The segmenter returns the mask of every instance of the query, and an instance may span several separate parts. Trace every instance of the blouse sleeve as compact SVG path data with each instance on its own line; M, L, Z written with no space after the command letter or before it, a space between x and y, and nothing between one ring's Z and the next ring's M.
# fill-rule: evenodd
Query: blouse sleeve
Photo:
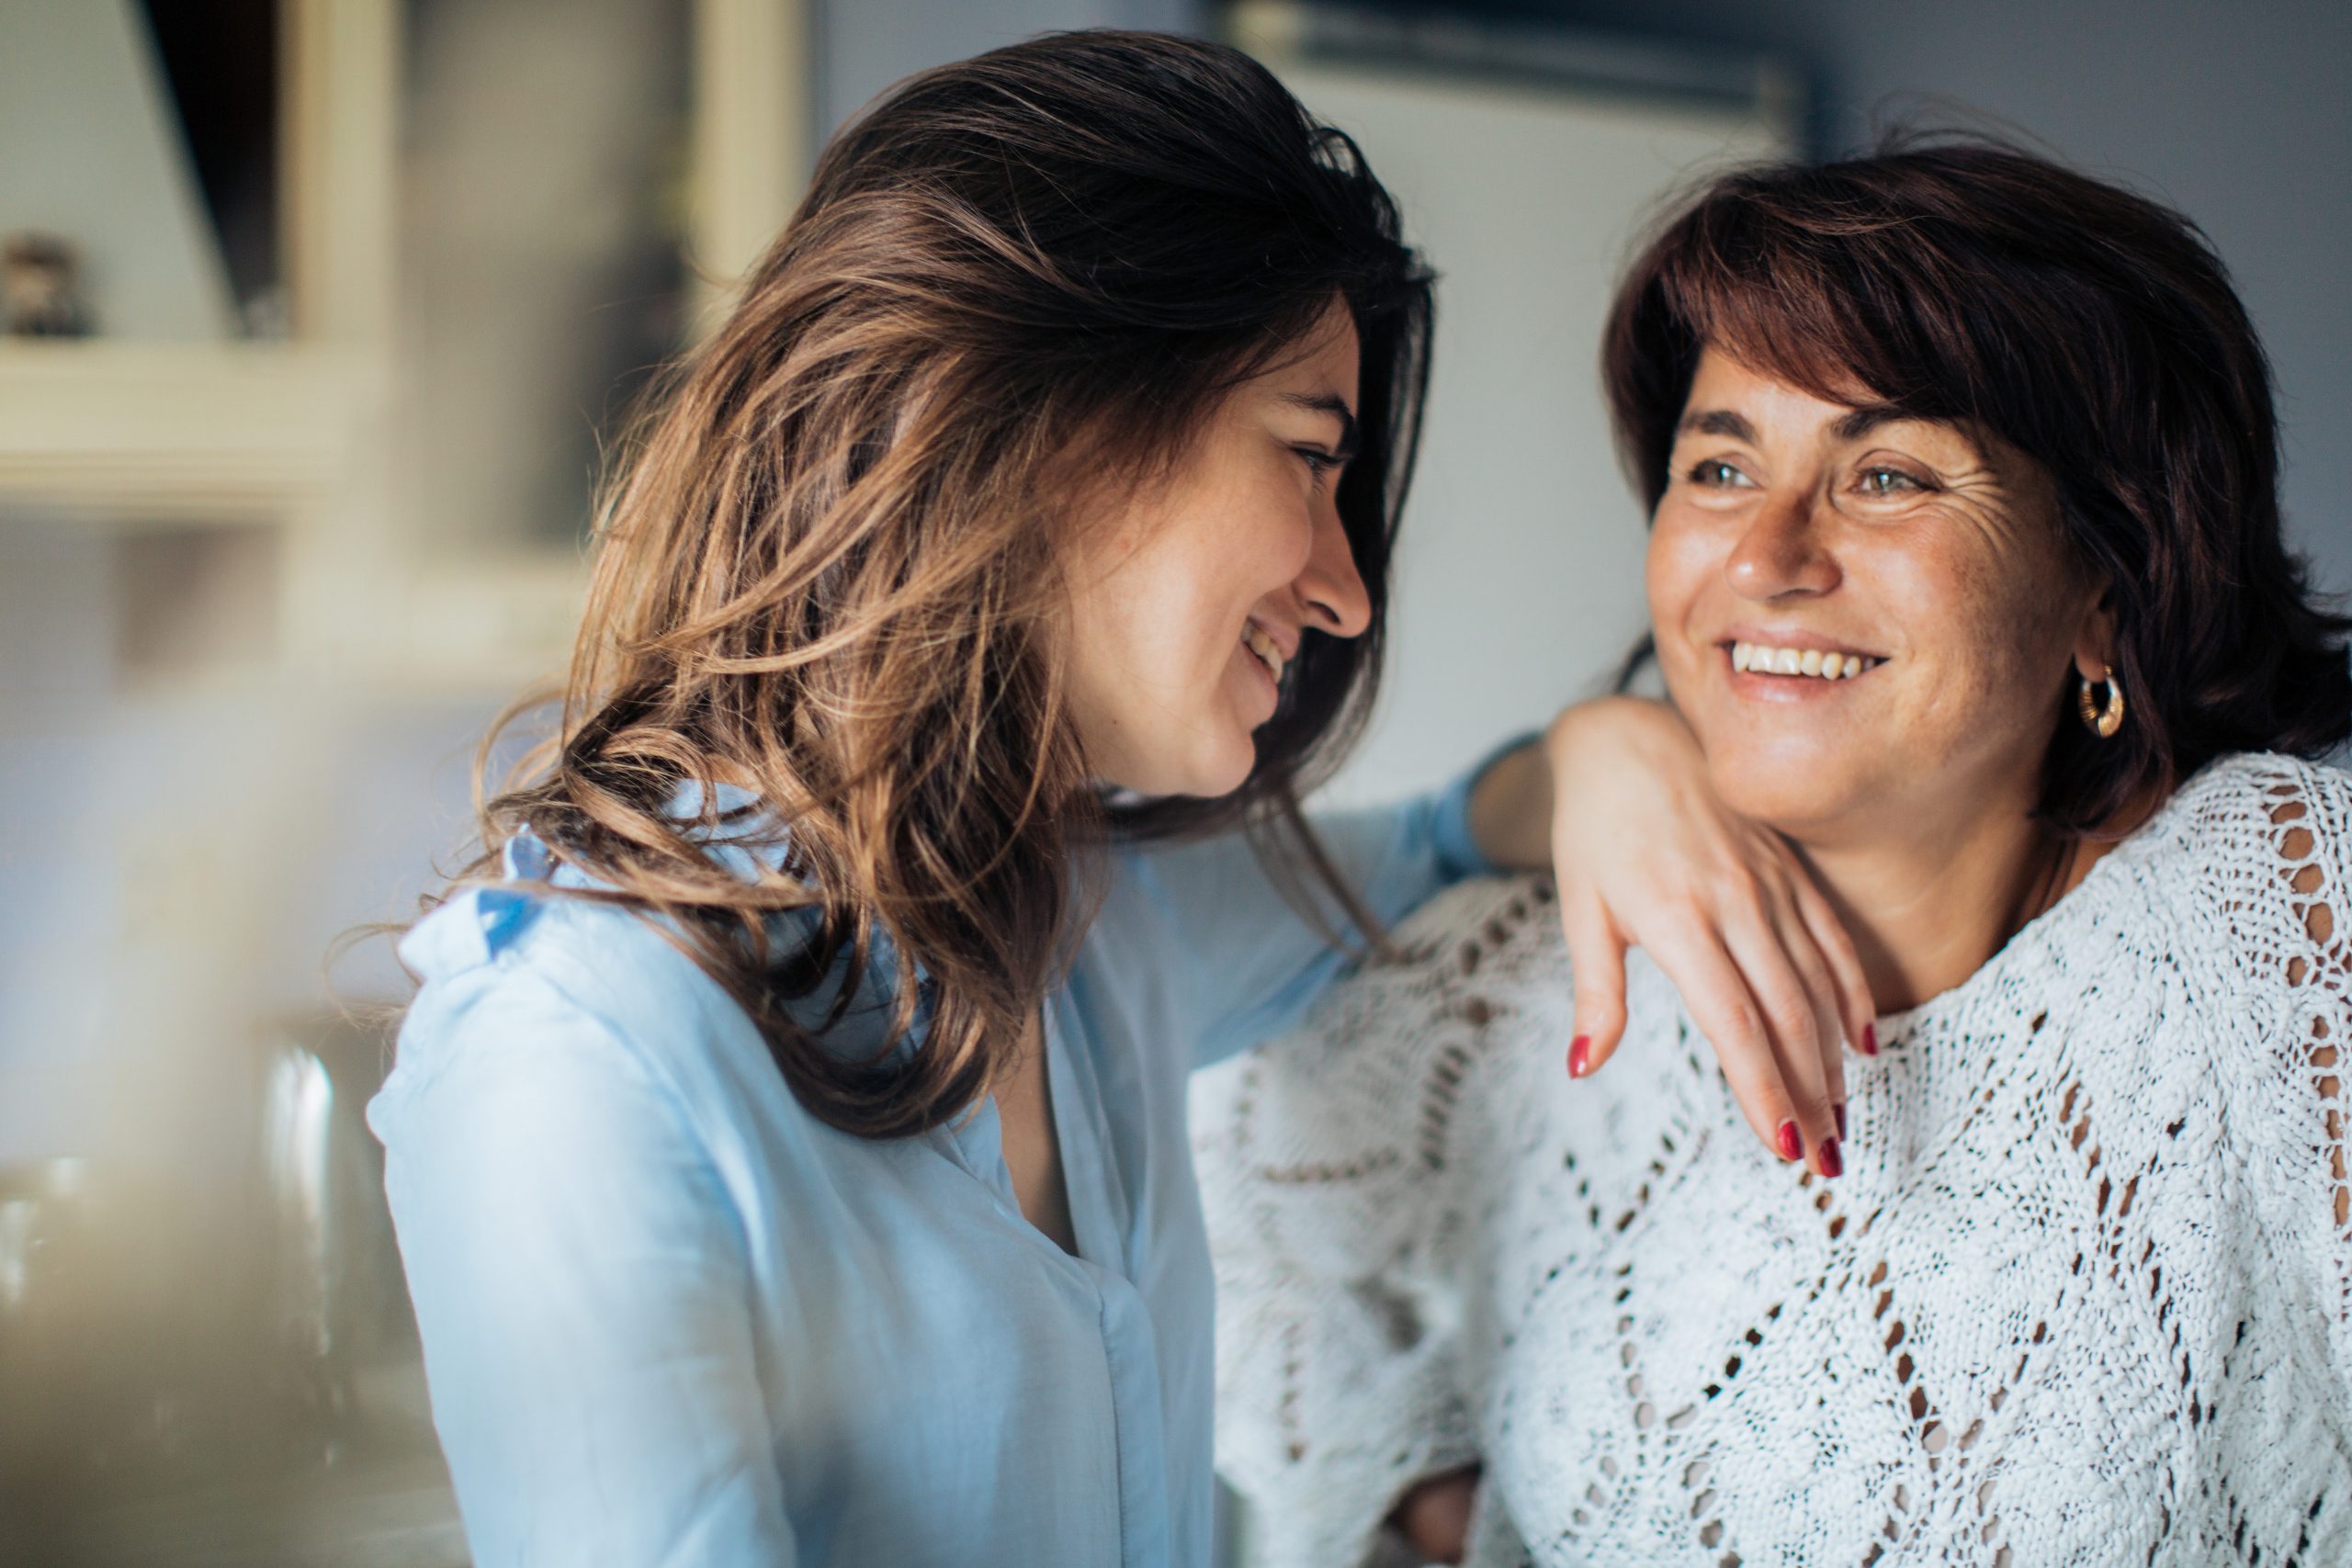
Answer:
M1545 1100L1549 1080L1565 1079L1556 1052L1529 1050L1568 995L1561 944L1537 939L1556 919L1543 884L1520 879L1475 882L1437 897L1396 933L1400 960L1370 966L1321 998L1303 1026L1246 1056L1194 1077L1192 1101L1195 1154L1217 1273L1217 1465L1246 1504L1258 1560L1268 1568L1343 1568L1385 1559L1384 1522L1412 1483L1478 1460L1476 1403L1490 1349L1485 1339L1487 1216L1498 1183L1493 1166L1513 1116ZM1492 1518L1472 1537L1473 1561L1489 1561L1498 1545Z
M703 1150L669 1095L608 1027L536 976L481 970L472 994L437 1012L429 1050L401 1063L370 1116L388 1143L387 1185L419 1322L432 1405L476 1562L485 1568L624 1562L685 1568L791 1563L797 1555L768 1432L751 1325L745 1243Z
M1133 851L1124 856L1104 913L1111 925L1150 931L1148 965L1194 1066L1214 1064L1295 1024L1321 990L1348 967L1355 956L1294 908L1245 835ZM1335 866L1383 926L1395 924L1442 889L1465 877L1497 871L1481 854L1467 821L1469 795L1487 767L1530 739L1521 736L1491 751L1442 791L1387 807L1317 815L1309 820ZM1329 931L1354 936L1344 916L1311 884L1306 889Z

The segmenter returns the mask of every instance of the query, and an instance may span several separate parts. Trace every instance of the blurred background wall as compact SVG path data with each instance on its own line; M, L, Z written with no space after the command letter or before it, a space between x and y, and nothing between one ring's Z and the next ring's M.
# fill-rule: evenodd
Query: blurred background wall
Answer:
M341 1006L398 1000L404 982L382 941L325 963L339 932L410 914L465 837L472 746L506 700L560 664L581 581L581 542L598 451L654 362L688 339L785 216L821 135L894 79L1045 28L1104 25L1243 33L1319 108L1359 132L1445 276L1428 464L1408 529L1390 701L1343 791L1372 795L1429 781L1479 744L1586 690L1639 623L1640 521L1612 468L1592 382L1591 337L1616 258L1659 193L1715 158L1862 146L1878 118L1996 124L2177 203L2205 225L2233 268L2277 362L2288 436L2290 525L2332 590L2352 590L2352 519L2332 481L2352 454L2352 317L2337 281L2351 242L2352 11L2335 1L1678 0L1236 6L1162 0L0 0L0 237L58 236L70 251L10 250L5 277L18 335L0 335L0 1562L457 1563L464 1552L431 1443L359 1108L382 1068L380 1023Z

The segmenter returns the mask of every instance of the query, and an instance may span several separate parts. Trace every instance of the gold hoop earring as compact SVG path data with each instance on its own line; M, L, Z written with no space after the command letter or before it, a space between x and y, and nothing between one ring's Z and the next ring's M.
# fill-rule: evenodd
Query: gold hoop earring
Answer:
M2078 711L2084 725L2100 739L2110 738L2120 728L2125 711L2125 702L2120 682L2115 679L2111 667L2102 664L2102 682L2107 688L2107 697L2103 707L2095 705L2092 694L2094 682L2086 678L2081 679L2078 690Z

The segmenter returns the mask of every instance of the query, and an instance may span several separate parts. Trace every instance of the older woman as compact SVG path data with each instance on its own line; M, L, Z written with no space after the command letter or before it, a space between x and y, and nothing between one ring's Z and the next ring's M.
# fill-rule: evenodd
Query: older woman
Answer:
M1196 1141L1221 1260L1221 1464L1252 1499L1270 1562L1360 1562L1388 1518L1442 1557L1448 1505L1467 1504L1473 1561L1580 1563L2336 1563L2352 1561L2352 1266L2339 1053L2352 1024L2352 780L2312 761L2345 739L2352 702L2341 621L2316 606L2279 536L2276 426L2262 353L2218 260L2178 214L2028 155L1972 142L1725 176L1701 193L1637 262L1613 311L1605 369L1622 444L1655 517L1646 573L1657 659L1679 717L1659 709L1658 745L1696 744L1725 805L1794 842L1854 936L1880 1017L1876 1055L1849 1064L1843 1159L1772 1179L1679 994L1649 965L1632 966L1623 1061L1602 1077L1560 1081L1531 1043L1566 1034L1569 965L1539 884L1471 883L1397 931L1399 959L1343 987L1304 1032L1202 1088Z

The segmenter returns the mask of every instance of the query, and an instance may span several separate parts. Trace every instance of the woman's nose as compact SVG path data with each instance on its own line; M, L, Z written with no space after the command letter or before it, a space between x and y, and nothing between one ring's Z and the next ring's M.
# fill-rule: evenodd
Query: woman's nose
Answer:
M1356 565L1351 545L1335 506L1326 505L1317 522L1308 559L1294 584L1307 626L1349 639L1362 635L1369 626L1372 610L1370 595Z
M1821 532L1827 508L1826 501L1808 495L1769 501L1757 511L1725 562L1725 574L1733 589L1746 599L1761 603L1792 595L1812 596L1833 590L1841 577L1832 555L1825 548Z

